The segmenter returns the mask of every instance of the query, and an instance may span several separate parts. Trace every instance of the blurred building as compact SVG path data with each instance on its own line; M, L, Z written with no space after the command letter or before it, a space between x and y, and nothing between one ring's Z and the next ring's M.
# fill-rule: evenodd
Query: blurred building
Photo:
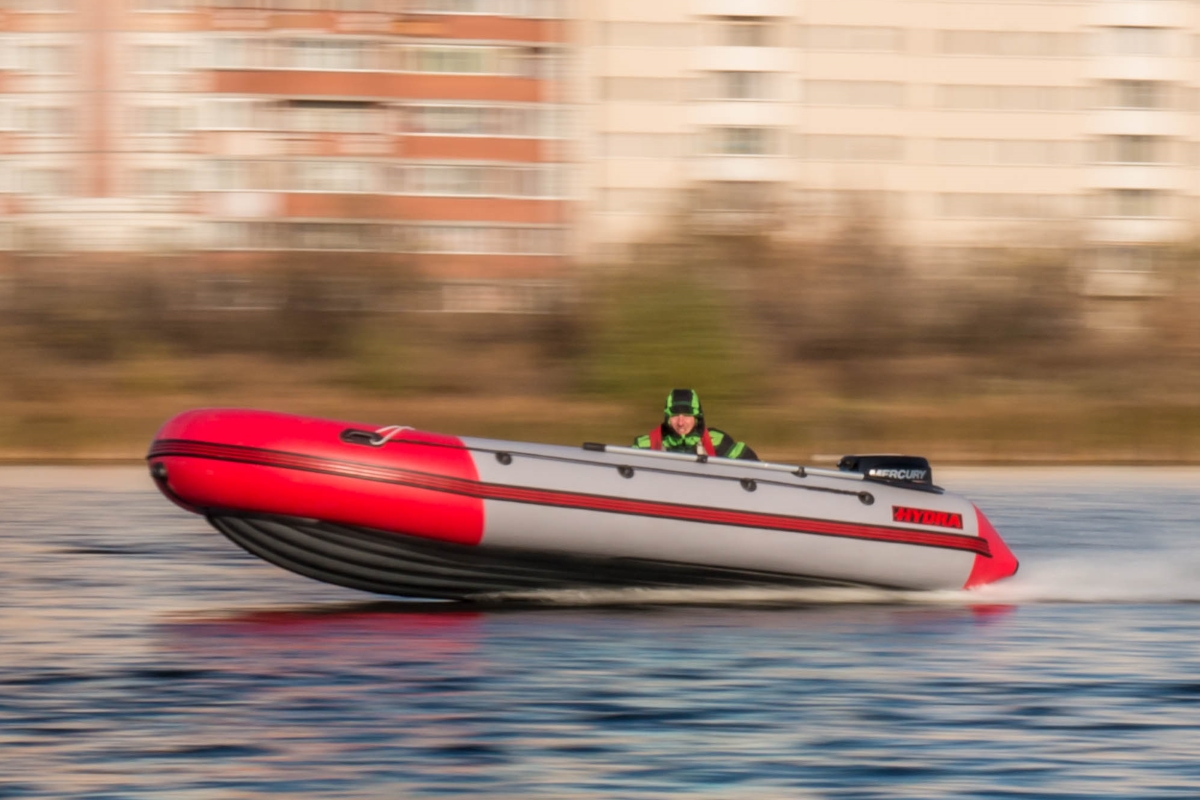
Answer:
M37 252L205 253L205 264L250 263L281 253L376 253L407 256L425 276L442 286L441 307L520 307L536 302L541 289L561 277L568 244L563 99L559 77L566 41L559 0L5 0L0 3L0 181L1 247Z
M988 249L1016 244L1082 247L1091 269L1129 274L1113 283L1122 295L1152 290L1156 283L1136 277L1151 268L1159 245L1192 236L1197 213L1200 122L1196 84L1200 6L1183 0L991 0L844 0L835 4L797 0L610 0L582 5L587 108L585 120L588 246L593 252L618 252L683 206L705 213L712 224L780 223L799 229L863 211L885 217L895 238L956 263L976 262Z
M865 211L885 217L898 241L968 264L989 248L1016 243L1081 247L1091 269L1120 277L1088 284L1119 296L1160 290L1149 277L1159 245L1191 237L1200 199L1200 112L1194 75L1200 50L1200 6L1186 0L845 0L834 4L794 0L124 0L0 0L0 248L28 252L197 253L208 263L244 263L281 253L381 253L402 255L443 288L440 308L527 308L577 260L622 254L683 208L715 226L774 225L801 231Z

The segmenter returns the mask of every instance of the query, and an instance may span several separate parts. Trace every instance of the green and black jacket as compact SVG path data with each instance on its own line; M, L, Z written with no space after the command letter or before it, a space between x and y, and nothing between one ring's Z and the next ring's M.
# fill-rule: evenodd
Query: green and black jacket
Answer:
M707 429L716 457L749 460L759 460L754 451L744 443L736 441L733 437L718 429L704 427L702 420L698 419L696 427L687 436L679 436L666 422L660 426L663 450L672 452L705 453L703 434ZM632 447L652 450L654 437L649 433L636 438Z

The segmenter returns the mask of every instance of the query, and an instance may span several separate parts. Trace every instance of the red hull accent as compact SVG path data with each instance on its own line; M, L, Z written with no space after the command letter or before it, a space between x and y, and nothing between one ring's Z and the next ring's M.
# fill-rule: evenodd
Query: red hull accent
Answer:
M204 409L184 413L168 421L157 434L151 461L166 466L166 490L184 507L304 517L335 523L390 531L461 544L477 545L483 536L484 512L482 499L411 486L362 481L339 467L347 461L387 469L408 469L443 478L478 482L478 474L471 455L457 438L408 430L382 448L348 445L339 438L345 429L374 430L374 426L258 411ZM205 444L221 451L273 451L281 454L277 466L205 455ZM288 463L285 453L305 453L308 470ZM331 469L319 471L310 467L327 461ZM172 441L189 443L189 447L169 447Z
M997 581L1011 576L1016 573L1020 563L1001 538L984 514L976 507L979 535L989 545L990 557L977 555L971 572L963 588L968 589Z

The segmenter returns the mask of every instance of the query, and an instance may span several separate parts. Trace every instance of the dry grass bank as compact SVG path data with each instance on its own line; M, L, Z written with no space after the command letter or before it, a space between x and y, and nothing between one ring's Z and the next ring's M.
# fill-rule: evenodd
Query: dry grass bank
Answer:
M165 418L200 405L256 407L384 425L400 423L457 434L576 444L586 440L625 443L658 422L662 399L673 386L698 388L714 424L751 443L766 459L796 461L851 452L911 452L945 462L1083 462L1200 463L1200 280L1193 251L1180 251L1168 294L1139 301L1145 324L1135 335L1099 337L1085 323L1088 310L1071 250L1012 251L970 271L942 272L914 263L862 219L823 238L790 244L766 234L729 236L679 227L627 264L581 271L571 301L535 314L431 314L410 305L414 284L382 264L302 263L208 281L202 270L188 276L153 268L82 271L44 259L4 275L0 321L0 460L138 459Z
M1174 384L1174 391L1113 394L1095 389L1102 380L1092 375L1037 378L967 374L960 359L890 363L882 369L878 391L856 388L873 373L868 366L845 387L847 379L838 365L797 365L758 379L758 392L740 401L705 397L711 423L751 443L765 459L810 462L814 457L854 452L904 452L924 454L941 463L1065 462L1200 463L1200 405L1175 376L1142 367L1145 386ZM146 356L113 368L45 366L34 391L6 392L0 402L0 460L139 459L160 423L184 409L206 406L242 406L342 419L376 425L404 424L456 434L572 444L597 440L623 444L658 422L661 397L670 385L640 398L596 397L553 391L489 391L485 371L446 361L428 364L472 375L478 389L383 393L356 388L353 368L340 361L281 362L260 356L224 355L188 358ZM522 360L512 347L504 354L486 347L489 368L501 370Z

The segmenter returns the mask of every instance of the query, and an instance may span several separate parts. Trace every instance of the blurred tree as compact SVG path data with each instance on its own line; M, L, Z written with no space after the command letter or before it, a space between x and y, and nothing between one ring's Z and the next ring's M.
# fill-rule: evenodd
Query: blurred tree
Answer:
M736 318L736 305L731 295L706 277L701 266L684 257L656 263L639 263L635 269L606 273L586 281L581 311L583 323L581 353L576 365L577 385L581 391L642 403L655 403L673 387L695 387L706 400L737 400L752 391L751 376Z

